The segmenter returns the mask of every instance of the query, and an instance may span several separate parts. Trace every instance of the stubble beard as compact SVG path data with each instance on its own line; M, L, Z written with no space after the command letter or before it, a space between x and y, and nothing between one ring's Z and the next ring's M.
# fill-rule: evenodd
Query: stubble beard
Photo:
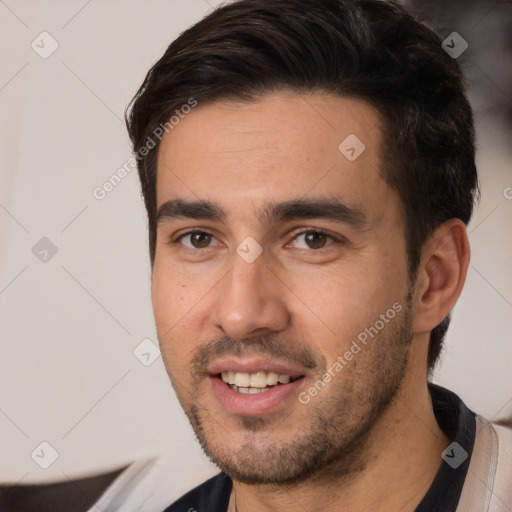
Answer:
M239 431L244 433L244 442L239 448L219 443L216 438L216 433L223 430L223 426L216 424L198 398L185 411L204 451L216 465L233 479L246 484L288 486L300 483L312 478L335 479L362 471L366 464L366 443L376 424L396 397L404 379L412 336L412 306L409 294L402 312L394 319L354 357L353 361L306 405L298 405L307 411L305 424L299 426L299 434L294 434L288 442L272 440L272 431L280 427L275 419L270 420L263 417L238 417ZM296 425L290 425L290 432L296 432ZM290 421L287 414L280 423ZM324 368L313 382L324 373Z

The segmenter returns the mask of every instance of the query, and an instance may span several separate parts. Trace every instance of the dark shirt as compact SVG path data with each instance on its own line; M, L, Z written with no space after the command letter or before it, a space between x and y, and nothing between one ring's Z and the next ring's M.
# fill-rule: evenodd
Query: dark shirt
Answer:
M460 498L470 461L475 439L476 427L475 414L467 408L460 398L450 391L429 383L429 389L432 399L435 416L439 426L450 440L457 443L468 455L467 459L458 466L456 458L463 452L457 447L447 452L448 458L452 457L455 462L451 464L443 461L430 487L417 507L415 512L455 512ZM227 512L232 486L232 479L222 472L187 493L167 508L163 512Z

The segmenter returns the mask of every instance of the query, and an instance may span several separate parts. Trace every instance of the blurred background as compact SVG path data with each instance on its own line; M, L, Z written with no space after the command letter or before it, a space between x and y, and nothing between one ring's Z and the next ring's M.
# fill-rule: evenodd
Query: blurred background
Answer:
M150 454L176 449L176 486L187 489L214 471L201 452L169 382L159 355L150 301L150 270L147 252L146 221L135 169L126 164L127 175L108 191L102 186L132 155L123 120L124 110L150 67L161 55L169 43L181 32L221 3L210 0L116 0L0 0L0 113L1 117L0 234L0 481L6 483L50 482L106 471ZM469 46L457 57L466 72L477 124L478 163L483 196L469 228L472 256L466 287L455 309L444 352L434 380L458 393L474 411L493 419L512 414L512 215L511 56L512 10L510 1L420 1L407 3L449 43L455 36L458 50ZM197 472L192 481L184 482L179 472L184 453Z

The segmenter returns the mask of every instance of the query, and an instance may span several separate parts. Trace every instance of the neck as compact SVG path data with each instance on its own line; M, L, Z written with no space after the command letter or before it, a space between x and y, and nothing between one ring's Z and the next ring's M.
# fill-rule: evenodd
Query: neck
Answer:
M307 510L313 512L327 511L328 507L355 512L409 512L414 511L430 486L442 462L441 453L450 442L439 427L435 418L425 375L421 383L408 372L400 391L375 426L358 455L357 471L350 474L337 475L335 466L326 468L322 474L316 474L306 481L287 487L245 485L235 481L229 510L233 512L259 512Z

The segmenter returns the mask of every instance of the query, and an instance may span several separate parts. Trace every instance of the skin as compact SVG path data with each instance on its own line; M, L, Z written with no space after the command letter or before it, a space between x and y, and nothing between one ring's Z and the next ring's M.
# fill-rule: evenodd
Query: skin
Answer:
M326 510L328 506L354 511L413 511L427 490L442 463L441 454L450 442L436 423L427 386L427 351L430 332L452 308L462 289L470 252L463 222L453 219L441 225L425 243L415 282L409 282L403 214L399 198L380 175L385 161L378 112L362 101L318 93L303 95L280 91L251 103L219 102L198 106L160 142L157 176L157 209L170 200L210 201L225 213L224 220L162 216L158 224L152 287L153 308L164 362L178 397L208 455L235 480L229 510L248 511ZM207 370L229 353L242 361L261 356L293 366L302 373L293 393L266 414L233 414L219 400ZM260 214L269 203L334 198L362 212L365 222L353 223L314 218L269 221ZM397 302L403 309L306 405L298 401L298 394L307 390L351 347L351 342ZM367 147L355 161L348 161L337 146L350 134L355 134ZM249 236L258 242L263 252L249 264L235 250ZM329 232L327 237L312 238L298 233L304 229ZM193 228L207 233L197 237L183 236Z

